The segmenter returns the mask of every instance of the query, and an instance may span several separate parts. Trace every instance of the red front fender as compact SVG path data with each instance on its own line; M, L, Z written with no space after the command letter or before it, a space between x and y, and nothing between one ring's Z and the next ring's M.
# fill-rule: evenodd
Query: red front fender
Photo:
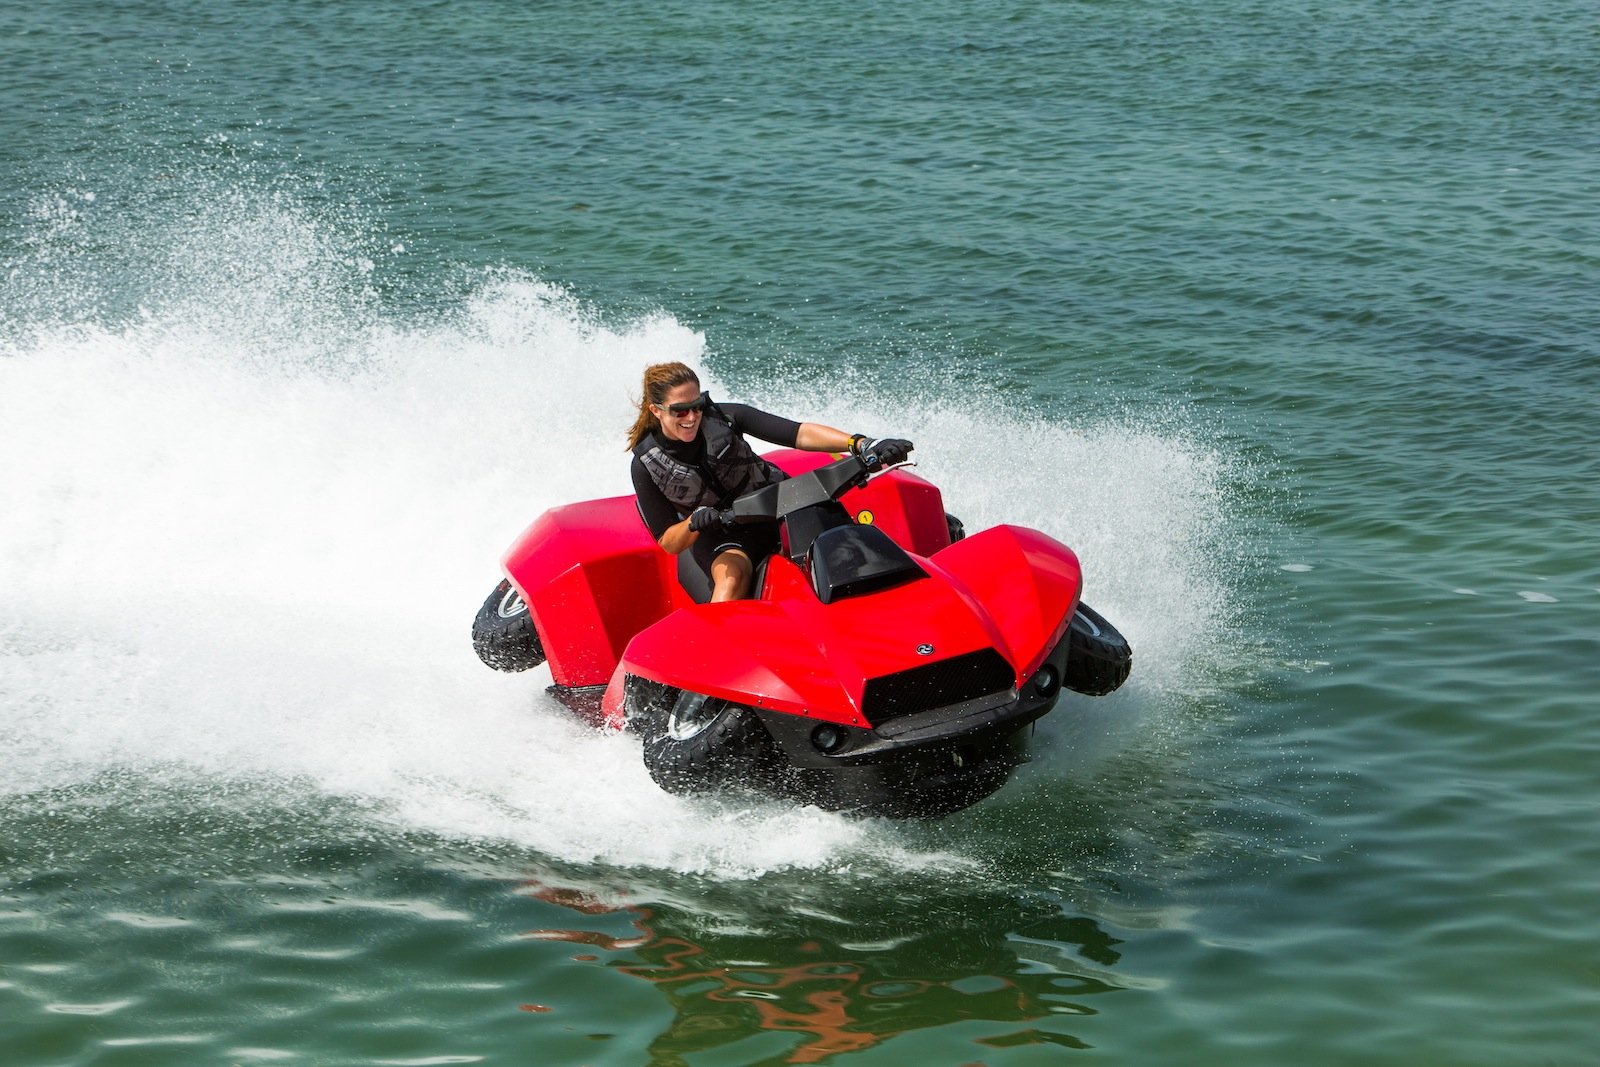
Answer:
M1073 550L1045 534L1023 527L1003 525L970 536L931 557L928 566L971 595L983 608L1004 639L1009 660L1018 668L1020 677L1027 678L1064 636L1081 594L1081 569Z
M849 725L866 726L861 703L869 679L923 666L930 656L946 659L989 647L1005 648L1005 637L972 594L934 575L867 595L821 604L798 567L780 556L769 563L767 600L745 600L687 607L650 626L629 644L622 657L623 672L756 707Z
M846 679L841 678L829 664L823 651L796 631L792 618L776 603L744 600L716 604L694 605L678 611L638 634L624 652L622 669L630 674L741 703L804 715L816 709L838 709L854 719L855 702Z

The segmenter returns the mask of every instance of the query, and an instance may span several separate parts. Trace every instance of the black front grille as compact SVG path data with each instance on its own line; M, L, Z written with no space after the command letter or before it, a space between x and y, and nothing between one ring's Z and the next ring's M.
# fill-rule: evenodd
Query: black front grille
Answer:
M996 650L988 648L868 680L863 694L862 714L873 727L897 717L955 704L1011 689L1016 681L1012 668Z

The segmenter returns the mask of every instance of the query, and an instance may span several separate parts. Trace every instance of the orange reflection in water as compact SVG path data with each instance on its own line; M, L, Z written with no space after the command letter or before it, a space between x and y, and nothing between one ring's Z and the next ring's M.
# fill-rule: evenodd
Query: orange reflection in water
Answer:
M804 964L792 966L726 967L704 959L706 950L681 938L663 938L649 944L644 955L658 958L651 964L623 966L619 969L665 988L684 1018L685 999L672 988L715 982L717 988L689 994L711 1002L731 1004L753 1011L759 1029L811 1035L786 1061L792 1063L812 1063L835 1053L868 1049L892 1034L859 1030L860 1019L854 1012L852 995L859 996L863 973L858 966L844 963Z
M590 930L544 928L526 936L628 953L638 962L614 963L617 970L657 985L677 1011L671 1025L651 1043L651 1052L669 1057L729 1045L762 1031L792 1034L802 1039L783 1062L808 1065L838 1054L869 1049L897 1035L963 1020L1015 1023L1068 1014L1091 1015L1095 1009L1065 999L1118 989L1095 978L1025 968L1013 953L1004 950L1003 937L986 939L988 950L962 967L927 959L921 978L903 977L927 953L915 947L858 954L817 940L761 939L761 955L811 958L787 965L736 963L683 936L657 931L655 914L649 909L608 905L578 891L530 884L530 895L589 915L629 911L638 937L614 937ZM998 1043L1086 1045L1064 1034L1030 1031L1006 1034ZM1086 949L1104 951L1113 941L1088 923ZM743 948L748 939L733 938Z

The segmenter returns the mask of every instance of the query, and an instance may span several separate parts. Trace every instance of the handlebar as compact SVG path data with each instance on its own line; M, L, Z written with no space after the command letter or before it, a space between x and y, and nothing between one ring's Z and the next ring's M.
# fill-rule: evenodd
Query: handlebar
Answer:
M721 514L726 525L778 520L795 511L829 500L837 500L849 489L866 484L872 470L859 456L849 455L811 471L781 481L744 495L734 500L731 507Z

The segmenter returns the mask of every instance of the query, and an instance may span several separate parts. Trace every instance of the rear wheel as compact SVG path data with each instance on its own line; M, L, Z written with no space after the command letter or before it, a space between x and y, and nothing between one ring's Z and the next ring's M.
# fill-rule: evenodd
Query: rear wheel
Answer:
M1109 622L1087 605L1080 602L1069 626L1069 651L1063 683L1067 688L1083 694L1097 696L1112 693L1125 682L1131 671L1132 650L1127 641Z
M959 518L947 512L945 518L947 526L948 542L953 544L963 539L966 535L963 523Z
M508 580L502 580L490 594L474 620L472 633L474 650L484 663L498 670L514 672L530 669L544 662L545 655L526 603Z
M665 791L676 794L692 794L735 785L770 786L780 763L775 742L749 708L728 701L631 678L625 698L629 724L642 735L644 763L653 780Z

